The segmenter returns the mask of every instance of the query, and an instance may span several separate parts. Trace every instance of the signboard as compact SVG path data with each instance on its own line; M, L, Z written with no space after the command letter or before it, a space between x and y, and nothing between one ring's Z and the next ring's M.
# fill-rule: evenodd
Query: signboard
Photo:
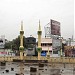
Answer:
M53 51L59 51L61 49L62 43L61 39L52 39L52 45Z
M35 55L35 48L28 48L28 50L26 50L27 55Z
M54 35L59 35L60 36L61 35L60 30L60 22L56 21L51 19L51 34Z
M46 56L46 52L44 52L40 54L42 55L40 56Z
M0 54L7 54L7 52L0 52Z

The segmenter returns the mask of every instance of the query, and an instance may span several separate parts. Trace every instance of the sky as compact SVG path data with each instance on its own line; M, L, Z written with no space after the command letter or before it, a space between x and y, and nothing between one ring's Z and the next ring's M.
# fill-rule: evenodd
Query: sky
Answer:
M71 38L73 34L74 37L74 0L0 0L0 37L2 34L3 36L4 34L6 39L11 40L17 38L19 34L20 29L21 21L23 21L24 32L24 36L29 37L31 35L37 38L37 32L39 23L39 19L40 19L40 23L42 31L42 37L46 36L45 35L45 32L44 27L50 20L51 19L58 21L61 23L61 36L65 38Z

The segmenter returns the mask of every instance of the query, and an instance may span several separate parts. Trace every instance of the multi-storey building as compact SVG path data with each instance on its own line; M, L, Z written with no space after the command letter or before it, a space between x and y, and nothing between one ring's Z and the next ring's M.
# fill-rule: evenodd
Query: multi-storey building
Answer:
M36 38L35 38L31 36L32 37L29 37L25 38L26 49L28 49L26 51L27 55L36 55Z
M41 41L42 52L41 53L42 56L46 56L46 55L48 51L48 48L51 55L52 53L52 39L50 38L42 38Z

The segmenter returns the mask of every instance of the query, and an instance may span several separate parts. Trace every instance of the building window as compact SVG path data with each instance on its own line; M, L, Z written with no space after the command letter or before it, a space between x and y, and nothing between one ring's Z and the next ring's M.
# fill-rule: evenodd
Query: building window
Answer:
M0 40L0 43L3 43L3 40Z
M35 42L33 39L32 42Z
M29 40L26 41L29 42Z
M44 45L47 46L46 42Z

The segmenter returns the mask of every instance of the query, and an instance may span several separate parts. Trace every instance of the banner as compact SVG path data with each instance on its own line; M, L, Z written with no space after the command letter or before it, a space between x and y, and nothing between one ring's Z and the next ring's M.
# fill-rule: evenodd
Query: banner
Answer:
M60 36L61 35L60 30L60 22L56 21L51 19L51 34L54 35L59 35Z

